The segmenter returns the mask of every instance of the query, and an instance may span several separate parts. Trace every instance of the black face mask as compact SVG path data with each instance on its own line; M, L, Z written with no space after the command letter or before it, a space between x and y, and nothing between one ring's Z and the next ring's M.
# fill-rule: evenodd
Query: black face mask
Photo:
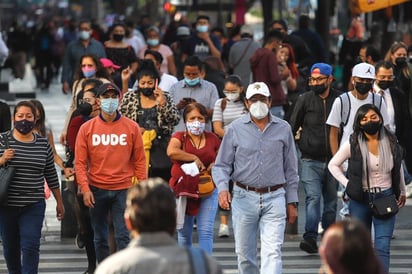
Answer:
M379 88L382 88L380 89L385 90L391 87L392 87L393 83L393 81L379 81L379 83L377 84Z
M381 128L382 127L382 123L380 122L370 121L365 124L361 126L361 129L366 133L372 135L376 134Z
M354 86L357 92L358 92L363 95L367 94L372 88L372 83L365 83L355 82Z
M395 59L396 66L403 67L404 67L408 64L407 63L406 57L399 57Z
M90 115L92 112L92 105L89 103L85 102L80 104L79 103L78 110L79 111L81 115L86 116L90 116Z
M33 129L35 125L35 122L33 121L29 121L25 119L24 120L16 121L14 123L14 128L19 132L24 135L30 133Z
M154 93L154 89L152 88L139 88L139 92L145 96L148 97L152 96Z
M325 84L321 84L319 85L313 85L309 86L309 89L315 93L317 95L319 95L325 92L326 91L328 86Z
M118 41L116 42L121 42L123 40L124 36L125 35L119 34L113 34L113 40Z

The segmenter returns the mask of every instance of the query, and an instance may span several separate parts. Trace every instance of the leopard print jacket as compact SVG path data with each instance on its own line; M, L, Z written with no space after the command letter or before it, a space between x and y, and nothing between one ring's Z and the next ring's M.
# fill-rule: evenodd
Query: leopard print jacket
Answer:
M180 117L179 113L170 95L165 92L164 95L166 102L165 106L157 106L158 111L157 118L158 126L160 130L159 134L169 136L172 134L174 126L178 124ZM140 97L137 91L128 91L124 96L121 102L119 109L120 113L134 121L138 121L137 117L138 107L140 104Z

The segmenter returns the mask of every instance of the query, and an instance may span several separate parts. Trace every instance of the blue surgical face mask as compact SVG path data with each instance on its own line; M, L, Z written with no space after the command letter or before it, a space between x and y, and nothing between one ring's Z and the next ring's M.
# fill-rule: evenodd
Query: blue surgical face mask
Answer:
M110 115L114 113L117 110L118 106L118 98L104 98L100 100L101 102L101 110L106 113Z
M94 76L96 72L94 69L82 69L82 72L85 78L90 78Z
M159 43L159 39L147 39L147 44L150 46L157 46Z
M195 86L199 84L200 80L200 78L199 77L192 79L185 77L184 79L185 83L189 86Z
M203 32L203 33L208 31L208 25L198 25L197 24L196 29L198 32Z

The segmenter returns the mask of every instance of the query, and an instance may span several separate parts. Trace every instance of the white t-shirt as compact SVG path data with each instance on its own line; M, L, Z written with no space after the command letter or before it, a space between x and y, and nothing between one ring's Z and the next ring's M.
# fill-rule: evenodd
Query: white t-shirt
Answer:
M225 108L222 112L222 107L221 107L223 99L218 99L215 104L213 112L213 115L212 122L219 121L223 122L223 127L224 127L228 126L231 122L240 117L246 113L247 113L247 109L242 101L233 102L228 100Z
M369 92L368 97L363 100L357 99L349 90L348 95L349 93L350 105L351 105L350 110L348 122L344 128L342 138L340 144L340 146L347 141L349 141L349 137L353 132L353 124L356 113L359 107L365 104L373 104L373 94ZM334 102L330 113L327 120L326 124L339 128L342 121L341 116L341 102L339 98L336 98ZM382 104L380 108L381 113L384 121L384 125L388 127L388 121L389 121L387 112L387 108L384 100L382 100ZM381 99L379 94L375 94L375 102L379 102Z
M178 82L178 80L175 76L165 73L163 73L161 77L160 82L158 86L161 90L167 92L169 91L171 86L176 83ZM136 80L132 88L132 90L137 90L138 88L138 81Z

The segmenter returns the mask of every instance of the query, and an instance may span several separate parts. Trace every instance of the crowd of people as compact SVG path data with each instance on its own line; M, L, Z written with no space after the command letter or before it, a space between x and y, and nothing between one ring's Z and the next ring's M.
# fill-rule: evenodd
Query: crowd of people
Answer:
M305 229L299 248L308 253L321 253L323 273L360 273L352 270L359 260L342 242L364 235L364 250L354 250L364 257L365 273L389 273L390 245L396 221L396 210L383 215L371 206L392 199L398 209L405 205L412 169L412 147L409 140L412 136L412 49L402 42L394 42L384 56L367 43L358 49L359 60L351 69L350 78L337 89L332 64L327 64L327 53L318 35L310 29L310 18L304 15L299 18L299 29L290 34L284 20L274 20L261 45L253 39L253 30L247 25L235 28L226 44L212 32L213 23L207 15L199 15L193 25L182 23L169 28L165 34L155 25L138 30L129 22L115 22L104 36L90 21L70 22L64 45L58 43L53 22L43 24L34 37L34 54L39 88L48 88L56 69L61 64L62 93L71 94L71 102L59 141L66 146L68 158L63 160L56 152L51 131L45 124L45 113L41 102L35 100L18 102L11 117L2 114L0 164L17 168L8 192L8 201L0 207L0 228L5 259L10 273L38 273L40 234L45 209L44 194L49 187L57 201L57 219L63 219L64 213L54 162L62 169L66 178L74 177L75 209L79 230L76 240L78 246L85 246L88 259L87 273L135 273L144 273L160 256L177 264L176 273L190 273L188 257L196 256L204 258L212 273L222 273L212 258L215 218L220 213L219 237L229 237L233 231L239 273L282 273L282 248L286 223L293 224L298 216L298 202L305 203ZM7 65L11 67L16 78L23 78L28 49L14 41L18 35L8 35L11 54ZM200 195L198 183L213 179L214 189L206 195ZM187 248L187 255L169 258L182 250L171 237L176 231L178 244ZM191 247L194 225L197 229L199 252ZM342 192L342 222L337 222L339 196ZM139 259L127 261L121 256L139 253ZM318 249L319 223L324 231L322 243ZM304 189L305 201L298 200L298 185ZM52 48L61 61L46 57ZM166 262L155 264L160 274ZM35 230L27 231L28 222L35 224ZM374 228L374 250L370 240ZM260 239L260 266L257 252ZM228 220L231 214L233 229Z

